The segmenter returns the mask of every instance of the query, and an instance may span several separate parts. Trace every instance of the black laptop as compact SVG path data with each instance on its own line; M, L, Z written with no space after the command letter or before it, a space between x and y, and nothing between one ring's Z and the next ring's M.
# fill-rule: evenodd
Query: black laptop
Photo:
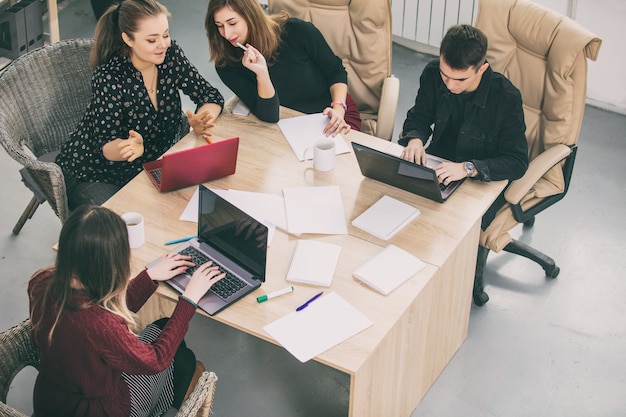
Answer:
M362 174L364 176L424 197L442 203L452 194L465 179L452 182L447 185L440 184L433 168L445 160L431 155L427 156L427 166L421 165L404 160L396 156L353 142L352 146Z
M193 273L199 266L210 260L219 266L227 275L215 284L198 302L199 307L210 315L214 315L256 289L265 281L268 238L268 231L267 227L230 203L211 190L199 184L198 232L197 237L175 248L170 252L189 255L197 266L188 268L184 273L166 281L171 286L179 292L183 292ZM160 260L160 258L148 265L149 268Z

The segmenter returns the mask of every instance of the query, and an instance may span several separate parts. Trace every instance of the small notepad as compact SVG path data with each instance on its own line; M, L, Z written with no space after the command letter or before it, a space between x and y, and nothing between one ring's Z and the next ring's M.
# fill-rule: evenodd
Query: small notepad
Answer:
M329 287L332 282L342 246L317 241L307 240L298 240L286 278L288 281Z
M393 198L385 195L360 215L352 221L353 225L377 237L385 240L389 240L410 222L420 214L420 210L410 205Z
M421 270L425 265L422 261L413 255L394 245L389 245L376 255L353 271L353 276L367 285L385 295L390 293Z

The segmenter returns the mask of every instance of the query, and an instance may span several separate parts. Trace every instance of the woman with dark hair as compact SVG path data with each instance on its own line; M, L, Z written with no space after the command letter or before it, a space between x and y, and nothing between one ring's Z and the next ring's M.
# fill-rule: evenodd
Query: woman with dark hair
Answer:
M63 225L60 235L55 266L36 272L29 282L28 290L33 337L40 354L40 366L34 390L34 414L38 416L158 416L173 406L180 407L192 376L176 373L180 358L187 359L190 353L195 367L195 356L184 346L183 339L200 297L225 275L209 262L196 270L169 319L158 326L150 325L139 337L133 332L136 326L135 314L156 290L158 282L169 279L193 265L186 256L167 253L159 263L130 280L130 252L126 225L119 216L107 208L91 205L82 205L73 212Z
M167 9L155 0L126 0L108 9L98 21L90 60L95 70L92 80L92 98L81 121L62 148L56 160L64 172L70 209L86 203L101 204L141 171L143 163L159 157L188 132L188 125L182 112L179 90L186 94L197 106L195 114L187 110L188 123L198 135L208 135L221 111L224 101L222 95L203 78L185 56L181 48L170 39Z
M269 122L278 122L280 105L308 114L323 113L330 119L323 132L327 135L335 135L341 132L347 133L351 129L360 130L361 120L356 104L348 94L347 73L340 58L335 55L319 30L310 23L294 18L290 18L286 13L267 15L256 0L210 0L205 19L205 27L209 42L211 60L215 62L217 72L222 80L259 119Z

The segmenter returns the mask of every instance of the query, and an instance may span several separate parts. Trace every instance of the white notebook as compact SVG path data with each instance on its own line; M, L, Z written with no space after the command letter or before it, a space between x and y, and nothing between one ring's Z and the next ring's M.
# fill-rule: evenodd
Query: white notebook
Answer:
M342 246L323 242L308 240L298 240L286 278L288 281L329 287L332 282Z
M406 203L385 195L360 215L352 221L352 225L361 229L375 236L385 240L389 240L410 222L420 214L420 210Z
M385 295L390 293L421 270L425 265L422 261L413 255L394 245L389 245L372 258L353 271L353 276L367 285Z

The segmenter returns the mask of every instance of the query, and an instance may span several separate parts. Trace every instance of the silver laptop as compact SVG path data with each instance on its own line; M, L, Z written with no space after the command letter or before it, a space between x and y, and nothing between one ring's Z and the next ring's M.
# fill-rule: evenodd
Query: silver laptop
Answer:
M256 289L265 281L268 237L267 227L233 205L205 186L199 184L198 232L197 237L175 248L170 252L189 255L197 266L189 268L183 273L165 282L182 294L196 268L211 259L228 275L218 281L201 299L197 305L210 315L214 315ZM158 262L160 258L147 265L150 267Z
M396 156L370 148L364 145L352 142L353 149L363 176L373 179L430 199L443 204L465 179L454 181L446 185L438 183L434 167L445 160L431 155L427 156L427 166L421 165L404 160Z

